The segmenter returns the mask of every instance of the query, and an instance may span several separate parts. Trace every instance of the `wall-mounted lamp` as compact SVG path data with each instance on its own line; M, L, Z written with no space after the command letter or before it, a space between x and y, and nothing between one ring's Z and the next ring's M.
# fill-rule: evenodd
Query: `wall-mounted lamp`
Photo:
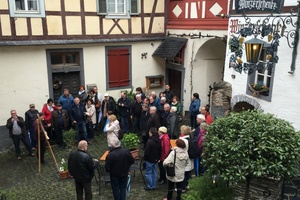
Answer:
M260 57L263 47L265 43L264 41L256 38L254 38L245 42L245 49L247 61L249 63L257 63Z
M146 60L147 56L147 52L143 53L141 53L141 59L144 59L145 58Z

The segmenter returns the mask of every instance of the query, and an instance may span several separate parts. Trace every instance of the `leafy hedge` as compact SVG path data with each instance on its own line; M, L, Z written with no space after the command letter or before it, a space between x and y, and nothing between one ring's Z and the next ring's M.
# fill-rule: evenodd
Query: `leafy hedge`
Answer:
M237 113L232 113L227 117L218 119L208 128L208 132L205 143L205 154L204 163L208 169L208 172L219 175L226 180L237 182L250 177L271 177L275 178L286 177L292 177L296 175L298 169L300 150L300 141L299 132L296 132L292 125L288 122L278 118L271 114L266 114L254 109L253 111L245 111Z

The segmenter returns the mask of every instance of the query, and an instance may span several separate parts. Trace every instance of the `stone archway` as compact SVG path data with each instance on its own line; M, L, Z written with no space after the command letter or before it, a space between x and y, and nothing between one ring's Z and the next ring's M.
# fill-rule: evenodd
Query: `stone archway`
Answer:
M260 105L256 100L245 95L237 95L233 97L231 101L231 110L234 112L239 112L245 110L250 110L257 109L262 110Z

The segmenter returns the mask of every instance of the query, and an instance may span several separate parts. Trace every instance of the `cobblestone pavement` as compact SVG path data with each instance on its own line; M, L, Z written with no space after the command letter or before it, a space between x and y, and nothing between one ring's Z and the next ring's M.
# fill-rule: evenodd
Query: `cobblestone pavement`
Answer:
M45 158L47 162L46 164L41 166L41 173L38 172L38 163L36 158L29 157L25 149L22 150L22 160L17 160L13 151L10 150L0 153L0 194L5 194L8 200L37 200L41 199L46 200L51 199L72 200L76 199L76 196L74 180L69 178L64 180L60 179L55 165L51 157L49 149L46 150ZM157 189L153 191L146 191L143 189L144 185L142 178L139 171L136 170L135 177L131 176L131 191L128 199L137 200L143 199L156 200L161 200L167 192L167 185L157 186ZM93 141L93 144L88 146L88 152L94 157L100 158L101 155L106 151L107 145L105 136L101 135L97 135ZM107 187L101 182L101 195L98 194L98 186L94 178L92 182L93 199L109 200L113 199L111 187L108 183ZM75 145L70 148L61 150L57 146L53 145L53 151L58 163L60 162L61 158L67 158L72 149L76 149Z
M25 149L23 149L22 160L17 160L14 153L12 141L8 136L8 130L4 127L0 127L0 195L5 194L8 200L49 200L57 199L60 200L71 200L76 199L75 187L74 180L69 178L64 180L60 179L48 148L46 152L45 157L47 164L41 166L41 173L38 172L37 158L29 157ZM143 189L144 185L142 177L139 171L136 171L135 176L131 175L131 191L128 199L137 200L161 200L167 192L167 184L160 186L158 185L156 190L152 191L146 191ZM93 144L89 145L88 152L94 157L98 158L105 152L107 147L106 138L104 135L96 134ZM285 191L284 200L300 200L300 178L295 178L294 180L285 184ZM98 194L98 186L94 178L91 186L94 194L93 199L105 200L109 200L113 199L112 192L110 185L105 186L101 182L101 195ZM67 159L70 152L74 149L76 149L76 145L62 150L55 145L51 147L59 164L61 158ZM140 149L140 155L144 154Z

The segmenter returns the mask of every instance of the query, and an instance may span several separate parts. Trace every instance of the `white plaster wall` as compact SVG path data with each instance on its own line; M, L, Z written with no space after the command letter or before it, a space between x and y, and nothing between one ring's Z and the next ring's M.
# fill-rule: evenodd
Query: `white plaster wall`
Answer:
M82 45L64 45L29 47L0 47L0 56L2 73L0 73L0 89L2 92L0 107L0 125L5 125L7 120L10 116L10 109L16 109L18 114L23 117L30 103L35 103L38 110L41 111L42 107L49 97L48 77L46 55L46 49L60 49L83 48L83 56L85 84L97 84L99 91L102 95L107 92L117 100L120 96L120 90L112 90L106 91L106 80L105 53L105 46L120 45L132 45L132 84L134 88L147 86L145 76L158 75L165 75L165 67L164 60L160 59L156 59L151 56L160 43L160 41L150 41L141 43L121 43ZM147 59L141 59L141 53L147 53ZM159 87L156 92L162 91L164 89Z
M1 59L0 67L2 72L0 74L0 90L2 91L0 107L0 124L5 125L7 120L10 116L10 110L15 109L20 116L24 117L25 111L29 109L29 103L35 103L37 109L41 111L43 105L46 101L49 95L46 63L46 54L44 48L40 47L0 47L0 61Z
M198 52L204 43L211 39L215 36L222 37L227 34L227 31L213 30L186 30L168 29L169 33L178 35L185 34L199 34L200 31L203 36L209 35L213 37L207 37L192 39L190 37L186 37L188 40L185 50L185 57L184 61L185 75L183 89L184 87L183 102L183 106L184 111L188 111L191 100L192 94L198 92L201 99L201 107L209 103L207 95L209 85L216 81L215 79L221 80L222 74L220 75L214 73L216 69L211 66L223 66L218 59L214 56L208 55L204 55L205 59L209 60L204 60ZM191 76L193 77L192 80L193 89L191 92ZM193 66L193 70L191 73L191 61ZM216 49L216 54L219 54L218 49ZM215 59L210 59L213 57Z
M267 113L272 113L281 118L291 122L298 131L300 128L300 112L298 112L299 108L300 96L300 84L299 69L298 69L300 62L299 53L298 54L296 62L296 69L294 74L289 74L292 57L292 49L288 47L286 38L282 37L280 40L280 45L278 48L278 54L279 60L275 68L275 72L272 98L271 102L266 101L256 98L255 99L261 106L263 110ZM228 48L227 49L225 64L225 71L224 80L231 83L233 91L233 96L238 95L246 95L247 74L243 73L241 74L234 72L232 68L229 68L229 59L231 54ZM237 75L235 79L230 76L233 74ZM228 41L231 35L228 32ZM259 18L252 18L252 20L256 20ZM300 47L298 47L298 53L300 51ZM244 18L238 18L242 21ZM292 28L288 26L288 30ZM246 60L244 56L242 60ZM254 97L247 95L251 98L254 98Z

